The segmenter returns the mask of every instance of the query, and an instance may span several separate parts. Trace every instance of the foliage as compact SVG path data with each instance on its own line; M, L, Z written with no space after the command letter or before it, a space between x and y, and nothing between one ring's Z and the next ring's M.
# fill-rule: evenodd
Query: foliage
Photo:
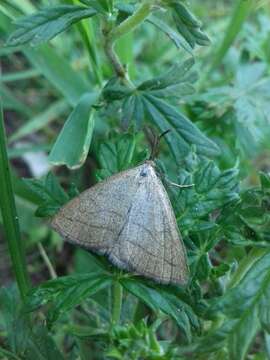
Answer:
M98 0L58 0L52 5L47 0L31 1L4 0L0 7L0 38L3 69L0 85L8 136L6 144L4 128L0 132L1 155L1 207L3 223L18 287L22 294L22 299L15 285L0 288L0 354L3 359L90 359L113 359L268 359L270 355L269 293L270 187L269 164L269 41L270 27L269 10L263 1L255 4L252 0L232 2L158 0L126 1ZM148 160L158 135L170 129L160 141L155 160L159 175L170 197L187 252L190 270L190 281L186 287L159 284L117 269L106 258L82 250L63 246L59 236L47 229L49 219L64 204L94 183ZM36 251L37 246L39 253L38 264L28 260L27 269L24 263L24 247L28 255ZM27 296L27 270L34 285ZM41 177L37 170L46 158L46 166ZM55 271L61 276L48 280L47 272L54 277ZM11 173L7 169L7 155L10 159ZM59 259L65 255L64 271ZM19 230L14 200L17 208L21 232ZM185 189L176 185L191 185Z

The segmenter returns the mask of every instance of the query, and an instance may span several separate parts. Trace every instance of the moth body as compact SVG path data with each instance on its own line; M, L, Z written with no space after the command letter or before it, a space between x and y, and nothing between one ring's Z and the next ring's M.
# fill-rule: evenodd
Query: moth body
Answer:
M185 250L168 195L161 181L157 175L152 161L147 161L141 165L110 177L85 191L62 207L58 213L52 218L51 226L69 242L77 244L100 254L107 255L110 261L120 268L144 276L161 283L186 284L188 277L188 269Z

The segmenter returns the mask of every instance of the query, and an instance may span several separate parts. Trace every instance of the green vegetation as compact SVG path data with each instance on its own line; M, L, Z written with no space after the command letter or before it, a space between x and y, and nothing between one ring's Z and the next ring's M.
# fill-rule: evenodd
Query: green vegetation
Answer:
M0 282L0 358L21 360L96 359L171 359L266 360L270 358L270 50L270 6L268 1L242 0L233 1L163 0L122 1L106 0L62 0L56 1L2 0L0 6L0 57L2 69L0 84L1 109L0 114ZM186 246L191 274L188 287L161 285L115 268L105 258L63 243L62 239L48 227L47 221L62 205L85 189L111 175L139 164L149 158L155 137L170 129L162 139L156 161L162 179L169 179L178 184L195 184L188 188L177 188L164 181ZM10 266L12 275L5 271Z

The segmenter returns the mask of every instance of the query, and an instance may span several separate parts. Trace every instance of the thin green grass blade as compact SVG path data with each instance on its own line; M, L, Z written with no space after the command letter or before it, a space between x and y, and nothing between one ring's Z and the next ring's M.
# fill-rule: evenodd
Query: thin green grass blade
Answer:
M213 69L220 65L224 57L235 40L241 29L245 21L246 20L255 4L255 0L238 0L233 12L232 16L225 33L222 41L212 61L210 68Z
M9 138L9 142L16 141L21 138L28 135L32 134L32 133L42 129L48 125L51 122L69 110L69 106L65 99L62 99L55 102L51 105L44 111L34 116L27 122L23 125Z
M17 283L22 299L25 299L29 289L30 283L27 271L25 255L21 239L17 213L16 209L13 189L11 179L8 157L7 154L6 139L3 116L2 104L0 99L0 189L1 197L0 206L2 214L4 228L10 256L12 261L13 271L14 271Z

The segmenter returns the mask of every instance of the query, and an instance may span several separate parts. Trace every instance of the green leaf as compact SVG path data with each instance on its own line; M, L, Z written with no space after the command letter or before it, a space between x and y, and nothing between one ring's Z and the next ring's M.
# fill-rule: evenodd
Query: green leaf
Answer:
M1 327L6 331L7 335L6 340L9 347L14 353L18 353L25 349L27 340L27 335L29 331L24 333L23 331L25 327L25 317L21 316L20 311L20 305L21 305L17 288L14 286L10 287L0 287L0 301ZM16 329L14 328L16 324Z
M38 199L37 203L38 207L35 213L36 216L41 217L48 217L54 215L60 208L63 205L69 200L69 196L68 196L60 185L56 177L49 171L45 179L23 179L23 182L26 186L29 192Z
M146 20L167 35L169 39L173 41L177 48L181 47L189 53L191 53L191 49L184 39L173 29L163 21L157 17L152 15Z
M24 178L23 181L30 191L34 193L39 199L40 197L40 202L54 202L60 205L64 204L68 201L68 197L60 185L56 177L49 171L45 179L32 179Z
M99 164L102 169L96 172L98 178L102 179L116 173L127 169L131 167L146 159L147 155L145 152L136 152L136 141L138 137L133 135L127 134L117 135L112 139L101 144L97 152Z
M183 184L193 184L195 185L187 189L179 189L171 186L169 190L172 196L173 201L176 210L178 223L180 224L181 229L189 229L193 232L195 226L199 221L204 219L207 220L206 216L215 210L221 208L230 203L234 202L240 198L236 187L238 180L238 169L230 169L222 172L213 161L203 159L197 161L189 171L182 169L179 172L178 179L178 183Z
M32 323L30 324L29 319L21 310L21 305L18 297L18 293L14 287L8 288L0 288L0 300L1 318L0 316L1 324L1 331L3 328L7 335L7 342L13 353L10 354L3 352L3 354L8 355L8 359L22 359L22 354L29 360L53 360L63 360L63 356L57 348L52 338L45 327L36 325ZM4 323L4 327L2 328L3 323Z
M198 326L198 321L192 309L189 305L179 298L172 293L168 292L160 287L156 288L147 286L140 282L129 279L121 278L121 283L125 289L133 294L146 304L152 309L156 311L160 310L172 317L178 325L184 332L186 336L189 341L191 338L191 325Z
M117 143L111 142L107 142L103 143L100 147L99 157L99 161L102 168L107 169L111 174L116 173L129 167L132 159L135 147L135 138L127 133L121 137Z
M268 142L269 135L270 136L268 115L270 110L269 102L270 98L268 90L270 83L270 78L267 73L265 64L261 62L256 62L249 64L245 64L239 63L237 69L235 78L232 86L225 86L216 88L212 88L203 94L194 97L196 100L207 101L206 108L212 108L212 111L216 112L218 118L227 111L230 117L227 121L231 124L238 147L249 157L255 158L259 150L263 149Z
M126 128L131 121L135 121L136 128L140 130L143 120L147 119L156 125L161 133L169 129L170 131L165 138L176 161L178 164L190 151L195 144L198 154L213 157L219 153L219 149L217 145L209 139L192 123L182 114L177 111L173 106L163 100L165 98L181 97L184 94L192 92L193 88L190 83L196 81L196 74L190 70L194 63L193 58L186 61L175 65L164 75L146 81L139 85L135 90L127 87L119 80L111 79L103 90L103 95L108 102L121 101L121 114L123 122Z
M264 251L247 269L245 274L235 286L227 290L225 294L221 297L211 301L210 313L220 311L232 319L238 319L231 331L228 338L228 345L230 352L230 358L233 360L241 360L245 359L246 354L258 331L263 327L270 329L270 308L269 304L270 288L270 272L269 268L270 258L270 251Z
M99 12L104 13L110 11L110 5L108 0L78 0L82 3L88 6L90 6L97 10Z
M269 191L270 187L270 174L268 173L260 172L260 180L262 189L266 191Z
M37 326L31 333L28 339L27 348L24 354L27 356L27 360L64 360L64 358L57 347L52 337L48 332L47 328L43 326Z
M196 44L202 46L209 45L210 41L208 37L201 29L201 24L187 8L183 3L178 2L174 1L171 5L173 13L173 18L178 31L183 38L187 41L191 48L194 48Z
M161 98L169 97L173 97L180 98L185 95L191 94L196 91L191 84L197 80L197 74L194 72L190 73L190 70L194 64L194 60L195 59L191 58L183 62L174 65L168 72L156 78L151 79L146 81L139 85L138 90L141 91L146 91L152 95Z
M54 280L49 281L32 290L29 294L28 300L25 306L25 311L33 311L41 306L50 303L50 308L48 318L49 325L52 325L60 316L68 311L99 291L111 285L112 279L105 273L98 272L96 273L86 274L62 277Z
M192 50L189 45L182 36L181 36L165 22L159 18L153 15L151 15L145 20L148 22L152 24L166 35L167 35L169 39L173 41L177 48L181 47L190 54L191 54L191 50ZM122 21L124 21L125 20L127 15L132 15L134 12L135 8L136 7L130 4L123 4L119 3L121 4L116 4L116 6L119 11L119 13Z
M200 130L183 115L180 113L173 107L164 101L150 94L145 93L142 98L143 100L145 111L149 120L151 120L159 129L161 133L169 129L171 130L169 134L167 134L165 138L176 161L179 162L191 151L191 147L195 145L198 154L210 157L216 156L219 152L218 146L204 135Z
M73 24L84 18L94 16L97 12L95 9L78 6L68 5L60 5L57 6L45 8L31 15L19 19L16 23L17 29L10 36L7 41L7 45L12 46L16 46L29 43L30 45L34 46L51 39L68 28Z
M92 105L93 106L97 99L97 94L89 93L83 95L66 122L57 139L53 147L49 156L49 161L54 165L65 165L71 169L76 169L82 166L86 159L91 142L94 128L94 118Z

